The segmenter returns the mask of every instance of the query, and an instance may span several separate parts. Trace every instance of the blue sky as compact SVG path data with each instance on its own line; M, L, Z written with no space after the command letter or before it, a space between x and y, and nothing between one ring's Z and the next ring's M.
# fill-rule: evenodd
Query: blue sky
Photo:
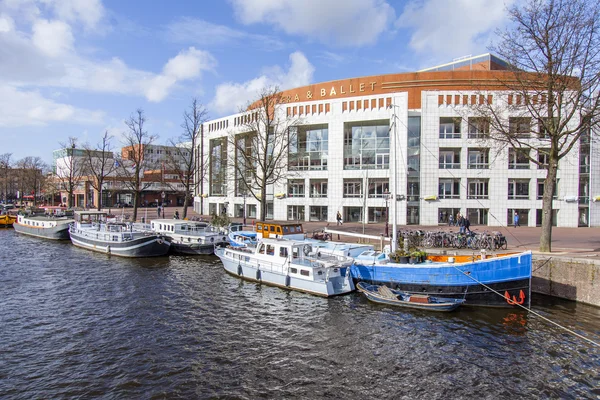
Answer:
M183 113L194 96L206 107L211 118L232 114L255 98L262 87L276 85L283 89L343 78L413 71L451 61L456 57L485 53L495 31L506 23L505 2L496 0L422 0L416 1L374 0L143 0L0 0L0 138L3 144L1 153L11 153L14 161L27 156L38 156L50 164L53 151L72 137L95 146L105 131L114 136L113 147L121 148L120 136L126 129L123 121L139 108L145 111L148 131L159 136L158 144L180 135Z

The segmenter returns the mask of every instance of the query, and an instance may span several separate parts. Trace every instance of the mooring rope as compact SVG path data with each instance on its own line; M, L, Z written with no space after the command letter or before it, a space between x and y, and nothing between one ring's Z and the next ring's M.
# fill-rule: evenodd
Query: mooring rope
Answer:
M578 333L547 318L533 310L522 305L517 303L513 303L516 305L550 323L572 334L577 337L586 341L600 348L600 343L594 341ZM481 282L469 274L463 271L453 264L452 266L466 276L470 278L487 289L500 296L506 299L506 297L497 291L493 289L485 284Z

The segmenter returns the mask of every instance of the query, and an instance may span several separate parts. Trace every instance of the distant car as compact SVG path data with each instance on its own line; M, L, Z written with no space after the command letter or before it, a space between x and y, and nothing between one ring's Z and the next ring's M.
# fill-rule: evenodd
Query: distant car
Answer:
M7 210L15 208L14 204L9 203L7 204L1 204L0 206L5 210Z

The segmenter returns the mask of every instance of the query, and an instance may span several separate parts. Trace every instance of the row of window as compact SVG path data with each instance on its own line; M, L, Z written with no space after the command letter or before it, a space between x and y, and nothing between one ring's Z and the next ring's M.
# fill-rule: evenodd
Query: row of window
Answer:
M537 128L534 124L534 120L530 117L509 117L509 134L513 135L518 138L532 138L532 133L539 138L545 138L549 137L549 132L553 132L557 129L558 119L554 118L539 118L537 121ZM461 138L461 129L462 117L440 117L439 126L439 139L457 139ZM467 121L468 127L468 138L475 139L488 138L490 133L490 119L487 117L469 117Z
M461 148L440 148L439 153L439 169L461 169ZM467 169L489 169L489 155L490 149L486 148L469 148L467 154ZM510 148L508 154L508 169L530 169L529 149L520 149ZM549 149L539 149L537 152L537 159L541 166L549 164Z
M461 179L457 178L453 179L440 178L438 188L438 197L441 199L459 199L461 196ZM466 185L467 195L467 199L489 199L489 179L475 178L473 179L469 178ZM522 199L530 199L530 179L508 179L508 186L507 191L509 200ZM389 184L387 178L376 178L374 179L368 179L368 186L367 197L372 198L385 198L389 193ZM343 186L343 198L363 197L363 179L344 179ZM327 193L328 183L326 179L311 179L309 183L309 197L314 198L327 197ZM306 197L305 184L305 179L292 179L288 181L288 191L287 196L293 198L301 198ZM544 179L537 179L537 200L542 199L544 188ZM557 192L558 181L555 190L555 196Z

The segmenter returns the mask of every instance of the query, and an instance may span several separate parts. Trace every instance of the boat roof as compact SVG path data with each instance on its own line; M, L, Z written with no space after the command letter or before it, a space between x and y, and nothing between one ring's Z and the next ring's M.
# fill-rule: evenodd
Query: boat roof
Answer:
M107 215L108 213L104 211L90 210L78 210L74 211L75 216L76 215Z
M197 221L188 220L176 219L153 219L149 222L154 222L159 223L168 224L176 226L181 225L188 225L203 226L207 226L208 224L207 222Z
M297 240L278 238L262 238L259 243L271 244L284 245L291 245L289 246L296 245L294 246L312 245L302 240Z

